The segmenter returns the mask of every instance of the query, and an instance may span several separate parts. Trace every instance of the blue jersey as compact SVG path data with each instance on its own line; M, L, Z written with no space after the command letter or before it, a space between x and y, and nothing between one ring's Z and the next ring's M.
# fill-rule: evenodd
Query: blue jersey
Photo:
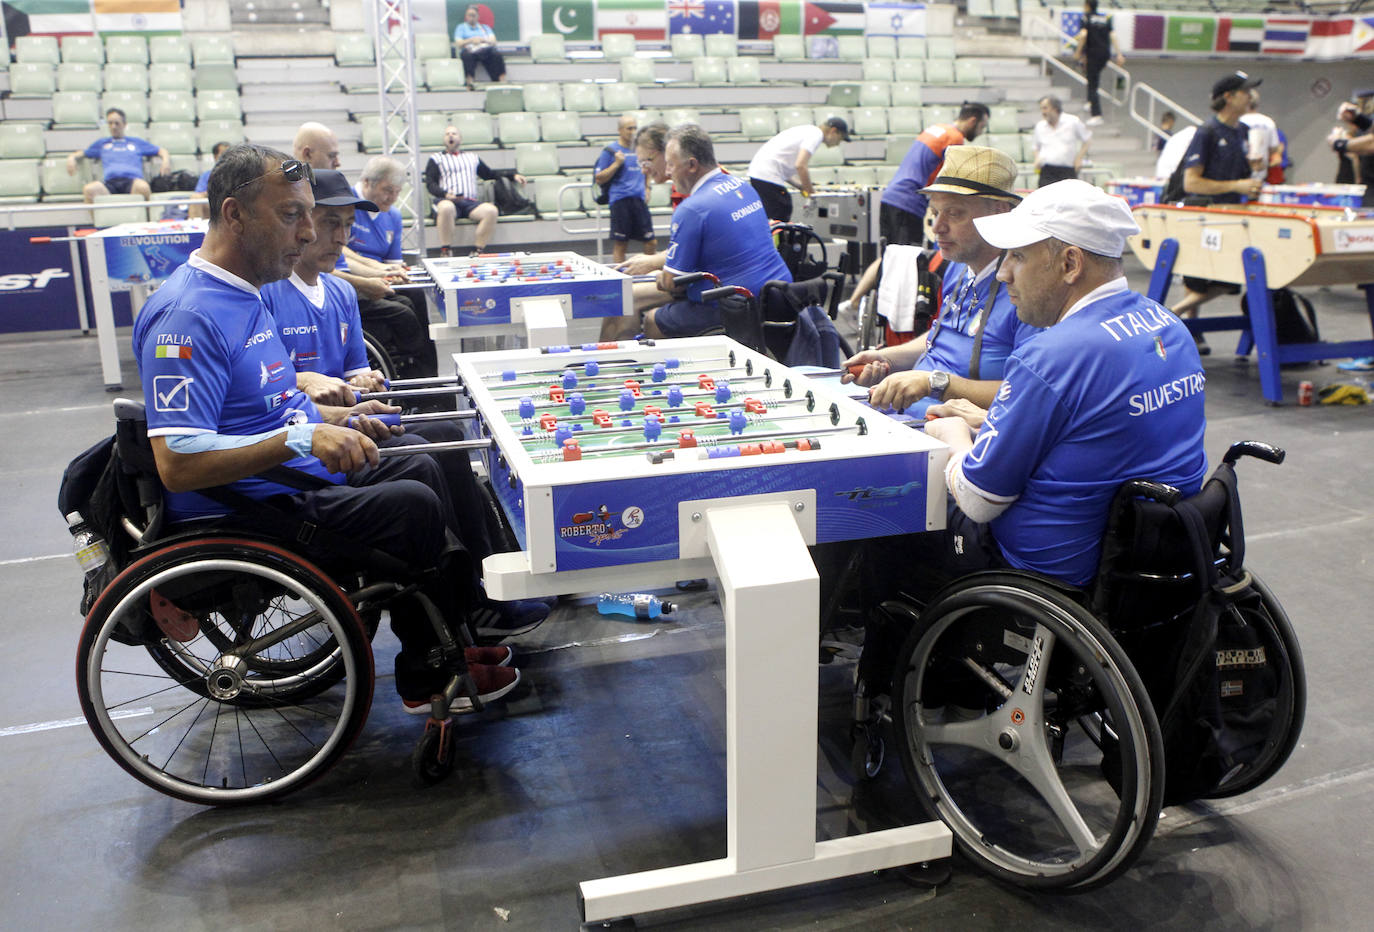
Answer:
M471 26L464 20L457 25L454 32L454 40L459 41L476 37L486 37L494 41L494 33L492 28L480 23L475 26Z
M355 220L348 245L355 252L372 259L385 262L402 262L402 249L401 245L403 224L400 210L393 208L384 212L371 212L358 207L355 211Z
M201 259L196 251L145 304L134 325L133 346L144 390L149 437L210 434L248 436L283 428L290 420L323 421L318 408L295 387L295 372L274 323L255 288ZM166 501L172 521L230 512L228 508L196 493L167 493ZM231 484L231 488L257 499L297 490L258 478L247 478ZM344 477L330 474L316 457L292 458L285 464L338 483Z
M618 142L613 142L602 150L594 167L594 173L599 173L611 165L617 152L626 154L620 170L613 177L610 183L609 195L611 204L625 198L637 198L643 201L646 197L645 179L634 151L623 146Z
M100 160L104 178L142 178L144 174L142 160L146 157L156 156L160 148L145 140L134 137L124 137L117 139L109 136L91 143L84 151L85 158Z
M1081 586L1095 576L1110 503L1121 483L1137 477L1168 483L1191 495L1200 489L1207 467L1205 452L1204 372L1191 335L1179 319L1161 306L1127 289L1124 277L1096 291L1089 303L1019 346L1009 359L1000 391L963 465L964 478L987 499L1012 503L990 523L996 540L1011 566L1037 571Z
M207 170L202 172L197 181L194 191L197 193L208 193L208 181L212 170Z
M1251 170L1247 156L1248 130L1244 124L1229 126L1214 117L1197 129L1183 160L1185 170L1194 166L1201 166L1203 177L1210 180L1229 181L1244 179L1250 176ZM1242 195L1236 192L1211 195L1214 203L1241 203L1244 199Z
M307 294L309 287L293 273L290 279L271 283L262 288L263 300L277 325L277 329L296 371L310 371L345 379L357 374L370 372L355 288L332 275L320 274L318 284L323 306L317 306Z
M744 286L756 295L769 280L793 281L790 272L773 243L768 218L754 189L742 177L720 173L711 176L688 196L673 213L670 242L665 257L665 269L676 275L704 271L714 274L723 285ZM690 299L715 286L704 281L688 290Z
M897 171L885 188L880 202L923 217L927 207L927 197L919 192L933 182L943 164L948 146L965 144L965 138L954 125L937 124L922 131L904 157Z

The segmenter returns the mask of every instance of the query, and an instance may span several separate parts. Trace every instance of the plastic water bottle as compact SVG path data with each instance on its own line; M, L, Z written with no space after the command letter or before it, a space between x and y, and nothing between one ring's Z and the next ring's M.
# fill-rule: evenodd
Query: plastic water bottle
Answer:
M598 596L597 607L601 615L621 615L641 620L653 619L672 612L675 607L673 603L662 601L652 594L623 594L603 593Z
M107 543L98 533L89 526L77 511L67 515L69 530L73 537L75 556L87 578L93 576L108 562L110 555Z

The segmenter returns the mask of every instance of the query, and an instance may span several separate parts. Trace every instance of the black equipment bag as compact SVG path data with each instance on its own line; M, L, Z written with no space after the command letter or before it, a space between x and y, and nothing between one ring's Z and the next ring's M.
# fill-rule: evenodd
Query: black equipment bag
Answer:
M596 184L597 192L594 197L594 202L599 205L608 205L610 202L610 189L615 180L621 172L617 171L608 182ZM614 150L608 145L603 151L611 152L614 157ZM625 169L622 162L621 171Z
M185 170L177 170L166 174L159 174L150 181L150 188L153 193L180 192L194 192L199 177Z
M1287 288L1270 290L1270 295L1275 324L1276 337L1278 344L1294 344L1318 342L1320 338L1313 306L1307 298ZM1241 298L1242 313L1249 318L1248 295Z
M493 199L500 215L504 216L531 213L536 213L535 205L520 192L516 183L512 177L502 174L492 179L493 191Z

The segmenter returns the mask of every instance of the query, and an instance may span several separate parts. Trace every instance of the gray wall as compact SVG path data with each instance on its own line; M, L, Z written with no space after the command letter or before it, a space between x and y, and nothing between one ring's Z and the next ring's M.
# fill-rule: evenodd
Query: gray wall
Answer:
M1126 62L1133 79L1150 85L1201 117L1209 118L1208 97L1212 82L1237 69L1262 78L1261 110L1273 118L1289 140L1289 154L1294 164L1288 176L1290 182L1334 182L1337 161L1324 140L1336 122L1335 113L1339 102L1348 99L1354 89L1374 86L1374 65L1364 62L1263 62L1154 60L1135 58ZM1322 97L1319 85L1329 83L1330 91Z

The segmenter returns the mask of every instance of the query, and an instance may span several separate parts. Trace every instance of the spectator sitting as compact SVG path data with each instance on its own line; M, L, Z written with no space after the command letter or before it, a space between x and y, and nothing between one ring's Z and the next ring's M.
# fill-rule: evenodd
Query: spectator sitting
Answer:
M476 221L473 254L482 253L495 229L499 211L493 203L479 201L478 179L491 180L499 174L474 154L461 151L462 135L455 125L445 127L444 151L431 157L426 165L424 176L427 189L434 199L434 210L439 235L441 256L450 256L456 219L464 218ZM523 186L527 180L517 172L512 177Z
M97 195L138 193L147 199L152 191L144 177L143 158L157 156L161 161L160 174L168 174L170 170L170 156L166 150L140 138L125 136L126 118L125 112L117 108L109 108L105 115L109 136L97 140L84 149L69 154L67 160L68 175L76 175L78 160L83 158L101 161L103 180L89 182L82 188L85 203L92 203Z
M497 46L494 31L491 26L480 22L480 12L477 5L469 5L466 9L463 20L455 29L453 38L457 45L464 69L467 89L474 90L477 65L482 64L494 81L502 82L506 81L506 69L503 57Z

